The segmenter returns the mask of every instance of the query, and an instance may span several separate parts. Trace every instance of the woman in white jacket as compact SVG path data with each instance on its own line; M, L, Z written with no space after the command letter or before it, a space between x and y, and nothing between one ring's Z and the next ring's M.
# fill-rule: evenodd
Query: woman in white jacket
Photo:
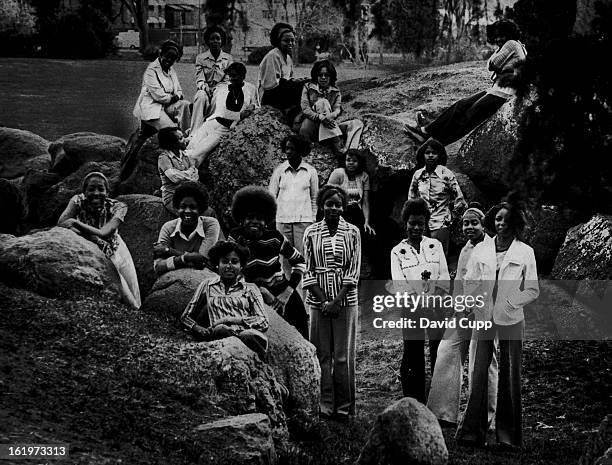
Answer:
M522 357L522 342L525 325L523 307L538 298L539 290L535 256L532 248L519 239L525 225L524 213L514 200L508 200L492 208L487 214L486 223L493 226L497 234L493 241L484 241L476 246L468 263L464 283L465 294L485 296L485 304L482 308L474 307L476 320L492 322L491 329L477 330L475 336L477 340L473 375L467 408L457 432L457 440L460 445L477 446L485 445L488 423L487 400L488 370L493 356L495 335L499 337L499 380L497 394L496 431L497 442L507 446L521 447L522 441L521 373Z

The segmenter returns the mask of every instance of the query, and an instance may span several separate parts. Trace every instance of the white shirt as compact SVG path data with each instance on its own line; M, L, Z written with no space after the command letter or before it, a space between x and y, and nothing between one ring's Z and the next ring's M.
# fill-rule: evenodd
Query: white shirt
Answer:
M240 118L240 112L229 111L226 106L226 102L229 92L229 82L222 82L217 85L213 94L212 103L214 110L213 114L207 118L207 121L212 120L218 117L233 120L232 128ZM260 106L257 96L257 91L254 85L245 81L242 89L244 96L244 102L240 110L243 111L249 107L259 108Z
M286 160L275 169L270 179L269 190L277 202L277 209L276 222L284 223L314 222L317 208L316 203L319 184L318 174L313 166L303 161L300 164L296 170Z

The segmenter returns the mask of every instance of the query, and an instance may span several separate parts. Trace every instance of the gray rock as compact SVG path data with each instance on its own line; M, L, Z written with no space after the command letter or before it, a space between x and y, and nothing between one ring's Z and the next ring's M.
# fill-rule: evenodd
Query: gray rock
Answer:
M38 216L39 205L47 190L62 180L61 176L55 173L50 173L46 170L34 169L28 169L20 184L20 188L23 193L28 206L29 214L27 219L30 224L39 225L40 223Z
M111 192L116 184L119 170L119 162L92 162L84 164L76 171L48 189L44 193L38 201L37 216L40 225L48 226L56 223L59 217L67 205L71 197L81 192L82 181L87 174L94 171L102 172L109 180Z
M278 462L271 433L269 418L265 415L260 413L252 413L230 417L198 426L196 430L202 439L202 446L204 451L200 457L201 461L208 464L249 465L272 465Z
M66 135L55 141L49 147L49 152L51 155L51 166L50 171L66 176L76 171L83 165L90 162L119 162L125 150L126 142L121 138L114 136L89 132L79 132Z
M67 229L56 227L29 235L18 237L7 235L0 235L0 280L14 286L25 288L44 296L59 298L74 298L80 296L103 296L121 299L119 277L113 265L96 245Z
M556 258L552 272L553 279L576 280L588 279L593 280L612 280L612 216L597 214L586 223L571 228L568 232Z
M40 155L30 159L24 162L24 169L26 173L32 169L37 170L41 170L45 171L49 170L51 162L51 158L49 154L45 152L45 154Z
M579 460L578 465L606 465L611 462L606 462L602 460L606 455L610 456L610 449L612 446L612 414L607 414L602 421L597 432L590 437Z
M432 412L413 398L403 398L386 408L378 417L371 431L368 439L358 459L357 464L362 465L445 465L448 461L448 453L439 424Z
M0 127L0 152L2 156L0 159L0 177L10 179L17 178L24 175L26 170L26 162L42 155L48 155L47 150L49 142L41 137L28 131L4 127Z
M161 181L159 175L157 164L159 155L161 151L158 144L157 134L149 138L141 148L138 154L138 159L132 172L128 178L117 185L114 195L141 194L153 195L160 196Z

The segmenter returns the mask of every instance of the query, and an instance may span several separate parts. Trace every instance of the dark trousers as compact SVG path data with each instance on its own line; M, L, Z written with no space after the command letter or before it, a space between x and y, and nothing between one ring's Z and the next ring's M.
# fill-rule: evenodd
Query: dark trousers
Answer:
M504 326L494 324L489 330L480 330L475 332L477 341L474 368L467 407L462 421L457 432L457 439L471 442L481 445L485 445L488 426L488 371L493 355L495 334L499 339L499 357L498 361L499 377L497 394L496 429L496 436L499 443L521 446L522 442L521 370L522 360L522 342L525 323L522 321L514 325Z
M147 140L158 132L156 128L142 121L140 129L133 134L130 139L124 155L121 160L120 175L119 180L123 181L129 178L133 171L137 163L140 150Z
M272 89L264 91L261 104L264 105L269 105L283 111L287 119L289 125L292 126L295 119L301 110L300 104L302 89L305 82L281 79L278 86Z
M404 349L401 363L400 372L403 394L406 397L412 397L424 404L426 403L425 386L426 379L425 360L425 339L429 338L430 363L431 361L430 373L433 374L439 344L445 332L445 328L425 329L419 328L419 322L421 317L425 317L433 320L442 320L443 316L432 309L420 310L413 313L404 312L402 317L407 317L416 322L416 329L403 329L404 343Z
M425 127L426 132L433 138L445 145L450 144L458 140L467 134L498 111L501 106L506 102L506 99L490 94L484 90L469 97L459 100L445 110L432 122Z
M283 317L288 323L295 327L302 336L308 341L309 336L309 317L306 311L304 303L300 294L296 289L291 295L287 303Z

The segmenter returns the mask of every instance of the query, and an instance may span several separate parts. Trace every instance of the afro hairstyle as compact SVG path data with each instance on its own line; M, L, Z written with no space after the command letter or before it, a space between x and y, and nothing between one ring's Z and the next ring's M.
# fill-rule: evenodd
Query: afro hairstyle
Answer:
M405 202L402 209L401 216L402 225L406 225L408 220L411 215L420 215L424 216L427 224L429 221L431 214L427 202L422 198L415 199L410 199Z
M498 212L502 209L507 209L509 213L507 220L509 228L518 239L521 240L524 230L527 225L527 221L523 204L518 193L514 192L510 192L502 202L492 207L486 214L484 224L487 229L493 233L495 233L495 218Z
M206 29L203 35L203 40L206 45L209 46L210 38L213 33L217 33L219 34L221 38L222 46L226 44L227 40L227 36L225 32L221 27L217 26L213 26Z
M311 142L303 136L299 134L290 134L282 139L281 144L281 151L286 152L287 145L290 141L296 150L300 155L301 157L305 157L311 152L312 146Z
M251 185L240 189L234 194L232 202L231 211L232 217L237 224L242 225L245 219L249 215L255 215L263 219L267 225L275 221L277 207L275 199L268 190L260 186Z
M337 72L332 62L328 60L321 60L314 63L310 73L311 77L311 82L317 85L319 74L322 68L327 68L329 75L329 82L331 86L335 86L337 79Z
M212 265L216 267L218 266L221 258L234 251L238 256L242 267L246 265L250 253L248 248L238 243L231 241L219 241L209 250L209 258Z
M185 197L193 197L198 207L200 214L202 214L208 207L209 196L207 191L203 185L197 182L187 181L179 184L172 198L172 205L177 211L181 202Z

